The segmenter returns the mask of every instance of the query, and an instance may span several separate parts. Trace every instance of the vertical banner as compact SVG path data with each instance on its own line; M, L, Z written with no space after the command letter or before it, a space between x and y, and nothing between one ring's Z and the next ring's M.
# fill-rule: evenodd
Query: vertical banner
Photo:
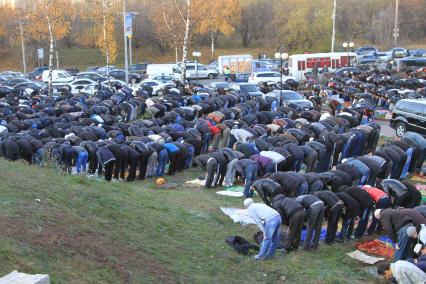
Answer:
M132 13L126 13L125 18L125 36L129 38L133 37L132 36Z

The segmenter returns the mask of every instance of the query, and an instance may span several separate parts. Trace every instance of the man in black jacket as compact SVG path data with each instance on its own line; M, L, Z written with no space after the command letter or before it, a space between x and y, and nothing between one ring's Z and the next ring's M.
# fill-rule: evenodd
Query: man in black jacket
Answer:
M334 242L336 235L338 224L342 210L343 206L343 202L339 199L337 195L331 191L327 190L319 191L312 194L322 200L326 207L325 211L328 216L327 221L328 219L327 226L327 231L325 241L326 244L331 244Z
M321 200L314 196L310 194L306 195L297 196L296 201L302 205L305 210L305 215L307 215L307 230L306 237L304 243L304 250L316 249L317 248L321 232L324 215L325 208L324 204Z
M344 205L342 215L342 225L340 233L338 235L338 241L342 242L346 237L346 240L350 240L354 228L354 224L355 220L360 214L361 210L358 201L353 198L345 192L338 192L336 194L340 200L342 200Z
M374 203L374 202L370 195L364 190L360 187L356 186L352 186L344 190L344 192L351 196L353 198L358 201L359 204L361 209L360 220L358 224L357 228L354 234L354 238L359 238L363 237L364 234L368 224L370 212Z
M252 190L255 190L259 196L264 202L266 204L270 207L273 197L278 194L283 193L282 186L276 182L270 179L260 179L256 181L255 181L252 187Z
M110 150L105 147L99 147L96 153L99 164L104 170L104 176L106 181L111 181L113 171L116 159L114 155ZM97 171L100 172L100 170Z
M391 198L391 203L393 207L408 207L408 206L410 202L410 195L407 188L404 184L399 181L395 179L386 179L382 181L380 185L384 192L388 194Z
M300 240L304 222L304 211L302 206L297 202L293 199L285 197L283 194L277 194L273 199L272 203L272 207L280 213L282 219L284 224L288 226L288 235L286 241L284 245L284 249L288 252L293 249L297 250Z
M277 172L270 175L269 178L275 181L281 185L285 191L286 193L285 195L289 197L293 197L306 194L308 191L308 185L305 178L304 178L302 174L297 173L293 172Z
M409 255L410 247L412 242L412 238L407 235L407 228L411 226L418 226L422 224L426 224L426 219L419 213L415 210L411 209L377 209L374 213L375 217L380 220L381 223L388 236L392 239L393 242L397 243L395 252L394 257L394 261L403 260L407 259Z

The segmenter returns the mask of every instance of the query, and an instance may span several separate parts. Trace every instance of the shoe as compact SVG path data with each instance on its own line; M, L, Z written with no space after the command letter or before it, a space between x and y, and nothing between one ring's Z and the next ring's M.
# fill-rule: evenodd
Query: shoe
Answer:
M342 243L345 241L343 239L339 239L339 238L335 240L337 242Z
M257 255L256 255L252 257L252 260L257 261L263 261L266 259Z

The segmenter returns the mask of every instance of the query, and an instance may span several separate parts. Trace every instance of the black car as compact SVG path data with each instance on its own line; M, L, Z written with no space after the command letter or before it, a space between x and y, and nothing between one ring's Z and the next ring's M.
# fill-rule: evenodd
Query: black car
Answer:
M33 81L29 79L25 78L14 78L9 80L8 80L3 83L4 86L14 87L15 86L22 83L32 83Z
M149 62L142 62L144 63L139 63L130 65L129 67L129 71L134 73L141 74L146 74L146 72L148 64L152 64Z
M423 135L426 135L426 100L420 99L404 99L398 101L392 110L392 117L390 121L390 126L396 130L396 135L400 137L407 131L411 131L416 132Z
M28 78L31 79L37 80L41 80L42 73L46 70L49 70L49 67L47 66L42 66L44 67L40 67L36 68L32 71L28 73Z
M113 70L109 72L109 76L113 78L118 80L125 81L125 71L123 70ZM128 73L128 82L136 81L138 84L142 79L141 75L133 73Z
M96 82L103 82L107 80L107 78L94 72L80 72L82 73L77 73L75 77L77 79L90 79Z

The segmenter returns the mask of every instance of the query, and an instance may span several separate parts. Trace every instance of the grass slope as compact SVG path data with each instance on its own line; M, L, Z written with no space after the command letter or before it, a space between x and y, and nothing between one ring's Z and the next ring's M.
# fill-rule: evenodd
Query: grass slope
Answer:
M54 283L145 283L149 282L174 283L229 283L280 282L284 280L289 283L364 283L374 281L367 267L347 257L345 253L353 250L353 244L322 246L315 252L301 252L285 255L279 252L274 260L261 263L251 261L249 257L238 255L223 240L230 235L240 235L251 241L256 229L253 225L245 228L234 223L219 211L220 206L241 206L242 199L217 196L212 190L183 186L182 182L200 175L196 169L182 173L170 180L180 184L177 190L156 190L151 181L118 184L67 175L63 176L53 169L46 169L0 160L0 270L0 276L16 269L28 273L49 273Z

